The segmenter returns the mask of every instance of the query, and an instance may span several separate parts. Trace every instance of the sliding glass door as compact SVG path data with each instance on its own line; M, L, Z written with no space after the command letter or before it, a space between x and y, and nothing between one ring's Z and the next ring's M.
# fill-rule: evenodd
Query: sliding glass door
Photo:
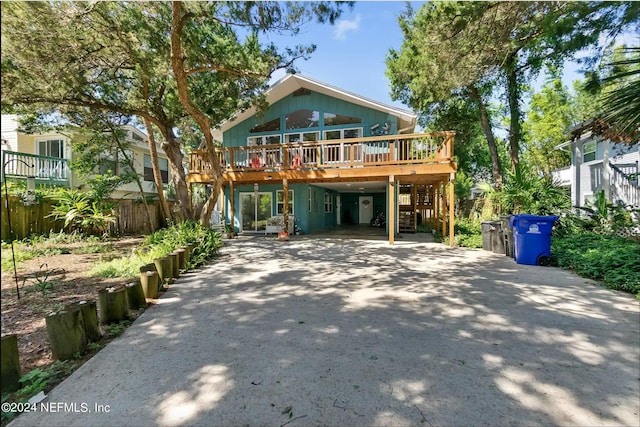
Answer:
M255 193L241 193L240 198L242 226L242 231L251 232L265 231L267 221L272 215L272 193L258 193L257 198Z

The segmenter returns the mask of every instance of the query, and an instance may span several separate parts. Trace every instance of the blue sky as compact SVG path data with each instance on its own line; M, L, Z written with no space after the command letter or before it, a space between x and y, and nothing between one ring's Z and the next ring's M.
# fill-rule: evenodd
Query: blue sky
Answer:
M357 1L352 10L346 10L335 25L311 23L307 25L296 37L273 37L273 41L282 46L292 46L298 44L316 44L317 48L308 61L297 61L296 66L302 74L351 92L394 106L407 109L401 102L391 101L389 81L385 75L386 68L385 59L390 48L400 49L403 38L396 18L405 10L405 1ZM581 66L573 61L565 65L563 81L568 87L572 88L572 82L583 77L580 72ZM638 45L640 41L637 35L626 34L622 38L624 43ZM544 81L544 76L540 76L533 84L534 88L539 88ZM279 71L274 76L273 82L283 76L285 71ZM423 2L412 2L412 6L417 10Z

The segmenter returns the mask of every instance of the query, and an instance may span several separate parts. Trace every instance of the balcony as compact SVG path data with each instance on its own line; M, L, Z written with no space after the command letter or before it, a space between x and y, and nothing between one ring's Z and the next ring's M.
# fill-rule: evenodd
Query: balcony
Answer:
M69 186L71 174L67 159L29 154L11 151L2 151L2 164L4 167L3 174L9 178L35 178L37 183L54 185Z
M398 176L409 175L423 176L428 175L447 175L456 170L453 158L454 132L440 132L424 134L394 135L337 140L327 140L301 143L232 147L217 149L224 182L250 182L287 179L294 182L341 179L345 180L362 179L374 179L394 175ZM197 150L190 153L188 182L209 182L216 178L207 150Z

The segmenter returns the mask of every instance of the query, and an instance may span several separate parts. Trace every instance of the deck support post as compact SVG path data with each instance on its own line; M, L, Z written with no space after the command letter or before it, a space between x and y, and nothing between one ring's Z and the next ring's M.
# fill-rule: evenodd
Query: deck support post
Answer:
M438 183L434 183L436 184L432 184L433 197L432 202L432 221L431 225L433 230L437 230L438 225L439 221L439 194L438 187L439 187Z
M390 175L388 185L389 204L388 211L389 209L388 217L389 239L389 244L392 245L394 244L395 232L396 227L395 220L395 179L394 175Z
M221 210L221 218L223 225L226 225L226 216L227 210L226 206L225 185L221 186L221 199L222 203ZM227 230L222 230L223 232Z
M444 239L446 235L446 213L447 209L446 190L446 180L443 179L440 184L442 186L441 193L441 204L442 210L441 214L442 222L442 238L444 241Z
M455 223L454 216L454 193L455 173L451 172L449 180L449 244L452 248L454 245L454 227Z
M288 209L289 205L289 194L288 196L289 189L288 180L284 178L283 183L283 189L284 193L283 195L284 199L283 200L284 204L283 209L283 221L284 229L283 231L288 233L289 229L289 213Z
M235 202L234 185L232 180L230 183L230 222L232 233L235 233Z

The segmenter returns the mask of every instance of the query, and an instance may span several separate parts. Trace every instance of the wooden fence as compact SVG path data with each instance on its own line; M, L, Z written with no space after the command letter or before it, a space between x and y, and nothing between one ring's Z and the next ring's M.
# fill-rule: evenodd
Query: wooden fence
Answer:
M58 232L63 229L64 221L57 220L49 216L56 201L45 199L39 203L29 206L25 206L20 197L9 195L9 208L11 224L15 238L19 240L33 234L37 235L46 234L50 232ZM120 235L130 235L149 234L152 229L156 230L161 226L166 225L158 203L150 203L153 224L149 224L149 219L143 203L139 203L134 200L120 200L115 202L117 206L117 221L110 229L113 234ZM3 195L2 200L1 231L1 238L6 241L10 239L10 232L7 214L7 202Z

